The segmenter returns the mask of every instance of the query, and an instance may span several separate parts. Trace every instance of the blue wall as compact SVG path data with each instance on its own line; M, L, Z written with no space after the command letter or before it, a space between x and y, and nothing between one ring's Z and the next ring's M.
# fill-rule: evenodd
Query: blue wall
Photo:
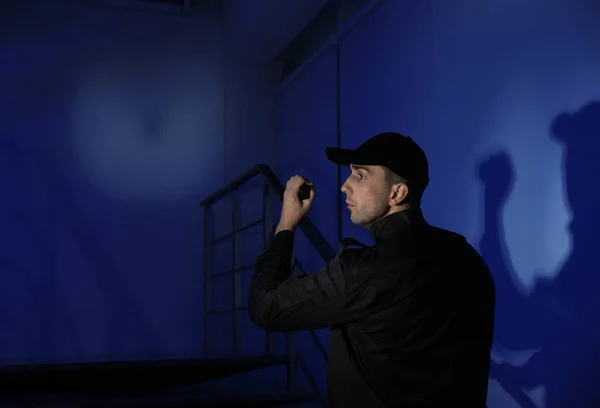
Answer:
M257 162L272 164L282 182L297 172L315 180L319 196L310 215L334 248L338 240L338 170L324 158L325 146L338 144L352 148L376 132L393 130L412 135L429 152L432 182L422 204L430 223L462 233L484 254L494 274L498 291L497 327L489 407L590 407L600 381L595 322L597 276L592 258L598 197L593 185L600 124L600 84L600 6L591 0L408 2L384 0L340 42L338 49L331 47L274 96L277 66L225 64L219 50L219 22L95 10L32 9L1 21L13 42L1 45L0 86L4 97L0 104L0 270L4 281L0 291L0 362L88 361L201 355L203 347L202 217L197 201ZM325 366L311 340L302 332L297 342L315 377L325 390ZM259 217L260 185L247 185L242 192L242 222ZM313 272L324 264L300 232L295 253L304 267ZM244 323L243 353L261 354L265 335ZM260 235L245 235L238 265L251 262L262 244ZM216 325L213 341L224 354L233 350L227 319ZM344 208L341 234L369 242L368 234L350 223ZM227 200L217 210L216 235L231 228ZM232 284L225 281L213 306L227 308ZM225 246L218 252L220 270L232 267L232 249ZM267 374L271 385L283 386L282 372ZM326 344L328 333L322 329L319 339ZM255 388L247 376L245 386Z
M0 364L87 361L199 356L203 348L203 217L199 201L252 164L270 157L268 146L274 146L274 102L268 90L274 80L272 71L259 66L225 65L220 48L221 25L217 15L203 14L202 18L191 19L106 8L63 7L60 3L3 7L1 26L8 42L1 45L0 89L3 97L0 106L0 268L2 279L0 294ZM250 151L243 143L250 132L255 135ZM226 126L226 119L240 127Z
M341 146L354 147L377 132L392 130L411 135L427 150L431 165L431 185L424 198L423 208L430 223L462 233L486 256L496 280L498 293L496 338L493 357L497 365L490 387L489 407L539 407L596 406L600 400L597 351L598 336L593 311L598 309L593 292L599 281L591 255L598 197L592 184L598 167L592 155L598 147L600 132L600 107L591 103L600 99L600 3L587 1L484 2L443 0L430 2L384 1L339 43ZM333 246L336 241L335 208L335 167L325 161L324 146L336 144L336 60L333 46L279 94L279 157L289 156L280 166L282 179L295 170L315 179L319 194L312 214ZM368 233L352 225L344 212L343 235L370 241ZM316 254L306 243L297 253L313 265Z

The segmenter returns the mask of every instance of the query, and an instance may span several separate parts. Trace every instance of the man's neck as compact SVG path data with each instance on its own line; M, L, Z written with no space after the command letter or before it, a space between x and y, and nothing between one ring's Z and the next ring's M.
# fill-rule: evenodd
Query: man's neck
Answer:
M394 206L389 209L387 213L376 219L376 220L369 224L363 225L366 228L370 230L374 224L383 219L393 214L413 209L418 209L420 205L411 203L405 203L407 204L403 204L396 206Z
M412 209L416 209L419 208L419 205L414 203L405 203L407 204L403 204L391 207L387 214L384 216L387 216L395 213Z

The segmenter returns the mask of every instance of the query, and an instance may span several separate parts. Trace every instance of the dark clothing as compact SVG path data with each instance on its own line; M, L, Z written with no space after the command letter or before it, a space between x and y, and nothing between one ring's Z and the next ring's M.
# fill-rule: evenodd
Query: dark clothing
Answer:
M491 275L484 261L462 235L427 225L419 209L392 214L377 221L371 229L377 244L373 247L346 249L340 253L319 272L302 278L290 277L294 234L290 231L282 231L275 235L267 251L258 258L250 292L249 311L253 323L270 330L291 331L331 327L328 379L331 405L336 408L417 407L481 408L486 406L487 391L494 321L495 291Z

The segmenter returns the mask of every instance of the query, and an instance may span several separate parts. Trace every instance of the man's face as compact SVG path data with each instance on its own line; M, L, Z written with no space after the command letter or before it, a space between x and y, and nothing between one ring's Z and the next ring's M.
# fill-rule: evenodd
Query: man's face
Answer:
M385 177L385 172L383 168L379 166L362 166L350 165L351 173L343 185L341 189L346 195L346 202L351 213L351 219L353 223L363 226L368 227L378 219L386 215L390 209L390 196L392 190Z

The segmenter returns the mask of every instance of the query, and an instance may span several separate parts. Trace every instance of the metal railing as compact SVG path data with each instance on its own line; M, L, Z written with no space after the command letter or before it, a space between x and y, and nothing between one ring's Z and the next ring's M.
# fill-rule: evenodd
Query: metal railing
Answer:
M208 355L212 352L212 317L216 314L234 314L233 341L233 353L238 354L241 348L241 331L242 321L239 313L248 309L242 302L242 273L252 269L254 265L240 265L241 251L238 236L242 232L262 225L263 248L266 248L274 232L273 212L270 206L271 193L282 200L285 188L268 165L258 164L202 201L201 205L204 209L204 274L205 310L205 349ZM298 366L303 371L310 385L323 407L327 407L327 403L309 369L297 350L294 333L288 331L285 335L287 368L286 391L292 393L296 386ZM262 186L262 216L258 219L243 225L239 225L240 215L239 187L260 176L264 182ZM298 226L310 243L325 262L330 261L337 253L308 217L304 217ZM216 310L212 308L212 282L215 278L233 275L233 309ZM226 197L232 197L231 231L216 238L211 237L214 224L212 209L215 204ZM225 272L212 273L211 247L217 244L230 239L232 243L233 268ZM276 333L267 331L265 350L267 355L276 355ZM324 360L328 362L328 354L314 330L307 330ZM304 274L304 269L294 256L292 267Z

